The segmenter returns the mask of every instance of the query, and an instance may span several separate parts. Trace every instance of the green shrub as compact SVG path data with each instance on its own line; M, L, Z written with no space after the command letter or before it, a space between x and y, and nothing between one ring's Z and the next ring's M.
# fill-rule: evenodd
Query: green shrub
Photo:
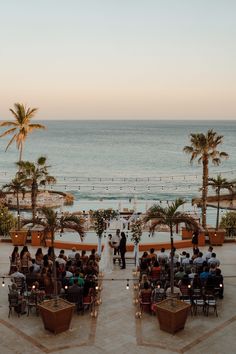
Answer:
M9 231L16 226L17 219L16 221L16 219L13 215L8 209L7 207L0 206L0 235L4 235L5 236L9 235Z

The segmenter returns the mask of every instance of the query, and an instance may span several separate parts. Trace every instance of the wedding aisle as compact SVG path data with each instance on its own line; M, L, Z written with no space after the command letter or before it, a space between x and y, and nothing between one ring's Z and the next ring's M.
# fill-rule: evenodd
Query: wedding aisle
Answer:
M103 349L105 353L123 353L132 352L131 350L132 346L137 353L135 329L135 321L133 301L133 284L132 280L129 281L129 289L126 289L127 283L127 279L133 279L132 271L133 267L129 265L125 270L120 270L118 265L115 265L113 272L107 276L104 275L102 295L102 304L100 305L96 335L96 345Z

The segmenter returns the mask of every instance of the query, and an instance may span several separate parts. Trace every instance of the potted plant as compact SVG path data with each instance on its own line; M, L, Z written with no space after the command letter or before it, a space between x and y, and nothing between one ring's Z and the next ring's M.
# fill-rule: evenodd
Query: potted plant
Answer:
M236 234L236 212L232 211L228 211L224 216L222 216L220 224L220 229L224 229L226 232L226 236L230 241L230 239L235 240Z
M171 297L168 299L161 302L157 305L157 314L160 326L162 330L172 333L184 328L190 306L182 301L174 298L174 265L173 261L174 253L174 248L173 231L175 225L183 223L187 226L193 230L198 230L199 228L198 224L194 218L183 212L176 211L176 210L186 202L181 199L178 199L172 203L172 204L165 208L157 204L153 205L147 212L144 218L144 222L152 221L151 230L150 230L153 234L157 225L167 225L170 230L171 256L170 269L170 275Z
M139 244L141 240L142 232L142 221L138 218L136 221L132 222L130 227L131 233L131 241L133 241L134 245L134 250L135 264L136 268L139 264L139 255L138 257L139 251Z
M25 193L26 192L25 185L25 180L17 173L15 177L10 183L6 184L3 186L3 190L13 193L16 197L17 220L17 228L12 229L10 232L11 239L14 246L24 246L27 240L27 236L28 230L26 229L21 229L20 210L20 208L19 195L22 194L22 199L24 199Z
M208 228L209 243L210 241L211 245L222 245L224 242L226 231L223 229L219 229L219 220L220 200L220 193L222 189L226 189L230 192L232 193L233 192L234 182L228 182L226 178L220 177L222 176L218 174L216 178L209 178L208 181L208 185L212 187L215 190L217 198L217 210L216 225L215 229L213 228Z
M59 298L58 294L57 279L55 260L55 255L53 258L53 279L54 299L46 301L39 305L39 310L44 324L44 328L56 334L64 331L68 330L70 325L75 305L70 303L63 299ZM77 231L80 236L82 242L84 235L84 218L73 215L68 213L64 213L63 215L59 216L53 209L44 207L42 210L42 218L36 218L36 224L43 226L45 231L50 239L52 249L54 254L54 245L55 233L58 231L63 232L64 229L73 230ZM32 220L28 220L23 223L32 223Z

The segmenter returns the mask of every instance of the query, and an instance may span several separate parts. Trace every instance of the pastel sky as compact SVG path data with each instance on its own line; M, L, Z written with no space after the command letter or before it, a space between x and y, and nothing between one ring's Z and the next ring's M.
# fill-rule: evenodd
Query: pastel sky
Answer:
M236 119L236 0L0 0L0 119L10 118L9 109L16 102L25 103L31 107L39 107L38 119L165 119Z

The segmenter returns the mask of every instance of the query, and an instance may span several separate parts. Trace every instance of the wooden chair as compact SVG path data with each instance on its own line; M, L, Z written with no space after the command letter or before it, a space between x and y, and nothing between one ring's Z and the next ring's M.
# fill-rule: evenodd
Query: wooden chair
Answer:
M141 290L139 300L140 311L141 315L143 312L147 312L151 313L151 291L150 293L148 292L142 292Z
M209 309L212 308L214 309L214 313L216 314L216 317L218 317L217 307L217 303L216 298L213 294L206 294L205 297L205 313L207 317L209 313Z
M8 318L10 318L10 316L12 313L12 309L14 309L18 316L19 317L20 317L21 307L21 302L17 293L9 293L8 295L9 309Z
M198 308L201 308L203 313L205 314L205 300L202 293L201 289L193 289L192 292L192 297L193 311L194 315L197 315Z
M27 300L26 304L27 308L27 316L29 316L30 311L31 313L32 308L36 308L35 309L37 315L39 314L38 307L38 301L37 294L32 292L27 293Z

